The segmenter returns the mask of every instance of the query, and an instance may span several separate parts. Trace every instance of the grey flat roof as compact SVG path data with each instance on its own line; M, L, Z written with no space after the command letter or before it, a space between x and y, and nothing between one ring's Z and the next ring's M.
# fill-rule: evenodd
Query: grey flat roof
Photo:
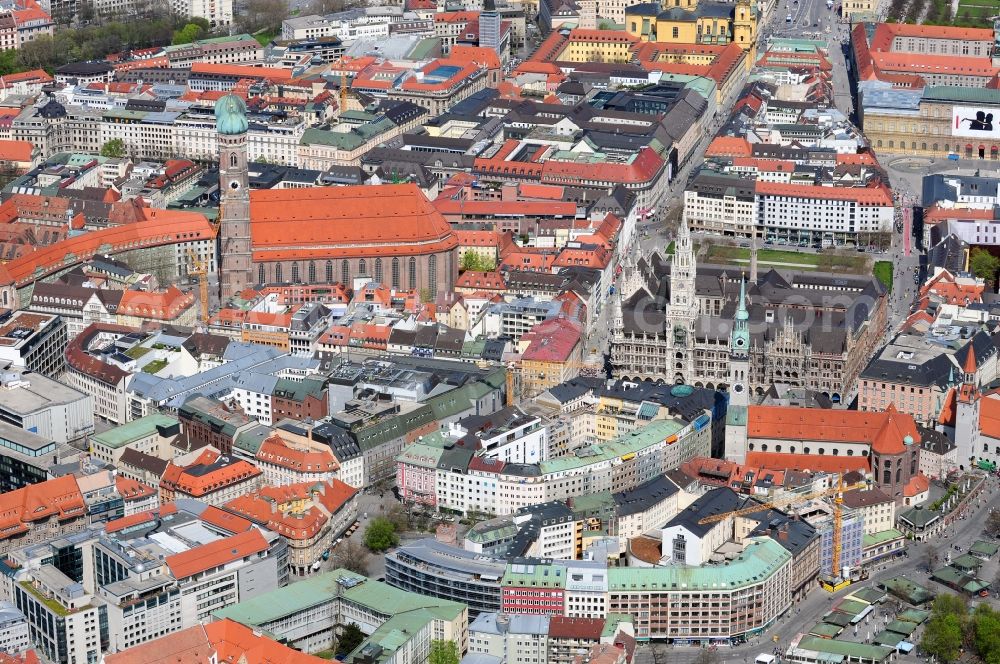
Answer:
M67 385L38 374L30 374L24 378L31 385L9 389L0 389L0 409L20 415L30 415L48 406L68 404L86 398L85 394Z

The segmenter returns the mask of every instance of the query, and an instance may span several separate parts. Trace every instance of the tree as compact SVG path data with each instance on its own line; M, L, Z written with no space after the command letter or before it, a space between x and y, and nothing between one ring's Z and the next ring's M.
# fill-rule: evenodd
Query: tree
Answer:
M1000 509L993 508L987 516L984 528L984 533L992 537L1000 537Z
M174 31L173 35L172 44L177 45L189 44L200 39L205 35L206 31L201 25L193 22L189 22L178 30Z
M374 552L383 552L392 547L397 545L399 540L392 522L383 517L376 517L369 525L366 529L364 536L364 543L367 548Z
M986 664L1000 664L1000 614L985 603L981 603L976 609L973 616L974 646L978 654Z
M346 539L334 549L332 557L335 568L345 569L352 572L366 576L369 572L370 553L361 545L350 539Z
M946 664L954 661L959 657L965 635L969 632L968 627L969 618L965 600L957 595L949 594L942 594L935 599L932 609L932 615L926 626L921 643L922 648L928 653L936 657Z
M438 640L432 640L428 663L431 664L458 664L460 660L456 643L454 641Z
M124 140L117 138L108 141L103 144L100 151L101 156L109 158L123 158L126 154Z
M461 269L464 271L481 271L479 254L475 251L469 250L464 253L462 257L462 262Z
M345 0L312 0L308 7L308 12L312 14L323 15L338 12L347 8L348 4Z
M962 644L962 629L960 620L956 615L938 615L931 618L926 627L921 644L924 651L936 657L946 664L957 660Z
M352 652L365 640L365 636L358 625L352 622L345 627L339 637L337 643L337 655L346 655Z
M1000 260L988 251L977 247L972 249L969 265L970 269L976 277L981 278L989 282L994 282L998 271L1000 271Z
M407 529L409 525L409 516L407 511L404 506L397 501L391 493L383 499L382 508L383 515L393 526L396 531L402 531Z
M939 560L939 555L936 547L932 546L928 546L926 553L926 558L927 566L929 570L933 570L936 566Z
M245 13L238 18L238 22L242 30L254 33L260 31L277 31L289 12L287 0L248 0Z

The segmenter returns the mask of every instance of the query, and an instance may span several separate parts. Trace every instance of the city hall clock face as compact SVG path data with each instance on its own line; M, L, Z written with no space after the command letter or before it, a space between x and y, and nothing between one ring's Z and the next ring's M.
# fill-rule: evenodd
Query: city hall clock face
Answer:
M735 340L735 345L740 348L742 348L746 346L746 341L744 338L740 337Z
M731 389L734 393L738 394L743 392L744 388L744 386L740 383L736 383L732 385Z

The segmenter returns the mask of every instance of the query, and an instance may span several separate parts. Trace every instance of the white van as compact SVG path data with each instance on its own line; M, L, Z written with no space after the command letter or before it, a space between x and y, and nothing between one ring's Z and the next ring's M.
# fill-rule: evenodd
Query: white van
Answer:
M757 656L755 660L755 664L773 664L777 659L774 655L766 654L761 653Z

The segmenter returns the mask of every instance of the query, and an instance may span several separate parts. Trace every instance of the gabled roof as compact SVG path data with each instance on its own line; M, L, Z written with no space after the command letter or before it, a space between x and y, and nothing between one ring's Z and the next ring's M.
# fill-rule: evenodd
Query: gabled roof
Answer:
M908 435L913 443L919 443L919 434L912 416L900 413L891 405L885 412L877 412L813 409L784 406L749 406L747 418L747 434L750 439L761 438L785 440L828 442L852 442L869 444L874 452L885 454L896 454L904 451L904 440Z
M26 532L32 522L44 521L52 517L64 520L85 516L86 504L75 478L71 474L0 494L0 540Z
M248 531L217 540L167 557L165 561L172 574L179 580L192 576L265 551L268 547L268 543L259 530L253 529Z

